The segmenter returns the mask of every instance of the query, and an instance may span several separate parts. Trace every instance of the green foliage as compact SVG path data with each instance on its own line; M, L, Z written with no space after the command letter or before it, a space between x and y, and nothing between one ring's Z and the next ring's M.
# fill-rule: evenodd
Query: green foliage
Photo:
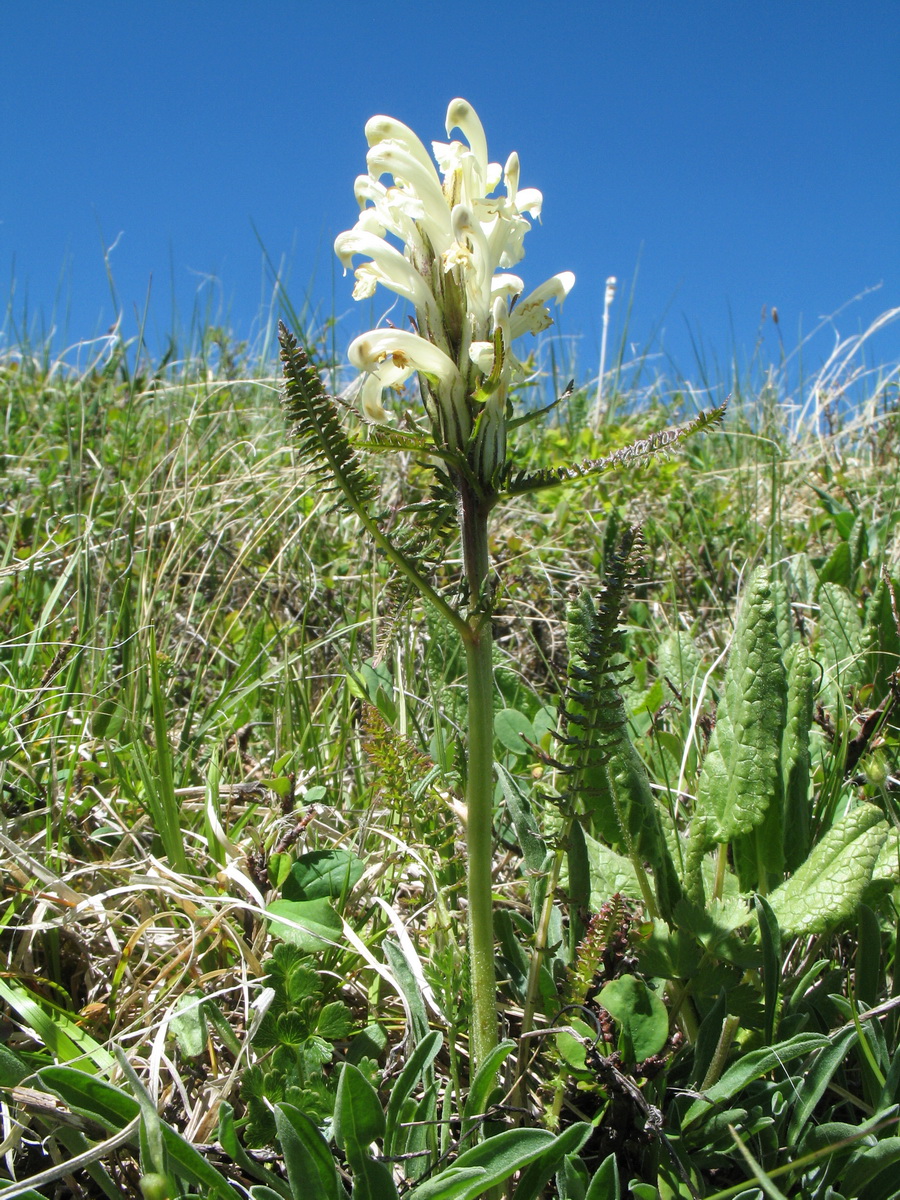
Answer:
M807 436L740 388L714 437L683 443L677 463L652 431L686 421L658 388L620 402L621 422L596 439L576 421L583 389L549 432L522 423L507 495L493 510L493 756L498 763L492 889L500 980L492 999L513 1037L470 1073L471 1013L464 942L465 651L446 611L412 605L389 578L392 567L326 491L344 471L368 514L387 517L395 544L454 606L467 600L454 577L456 492L411 436L341 435L340 387L315 346L303 362L289 349L288 393L309 475L294 473L270 404L271 381L256 382L242 353L209 332L224 366L147 364L135 345L85 373L0 361L6 444L0 576L0 750L4 893L0 990L10 1037L0 1056L4 1103L29 1132L7 1152L19 1178L56 1171L26 1194L40 1196L71 1171L93 1195L251 1196L474 1195L601 1197L779 1194L811 1200L894 1195L900 1074L896 1009L898 666L896 415L882 395L877 419ZM636 518L643 524L643 578L618 540ZM564 489L571 459L588 461L576 489ZM371 450L383 468L376 488L360 457ZM562 698L564 743L548 737ZM124 1073L114 1051L122 1045L141 1084ZM247 1001L273 990L266 1016Z
M636 547L639 531L632 529L624 532L620 547L609 557L602 593L596 607L585 592L569 609L569 678L564 713L566 728L561 757L570 799L585 810L587 828L615 851L629 857L650 910L669 915L678 898L679 888L644 767L629 736L625 708L616 680L628 666L620 655L624 642L619 620L629 576L629 561ZM645 862L652 866L656 888L655 900L644 869Z
M334 399L328 395L315 368L293 334L282 323L278 329L284 375L284 409L289 428L302 458L317 474L327 491L339 491L345 500L354 502L356 507L365 508L378 492L375 481L365 473L341 421Z
M253 1036L252 1045L258 1060L243 1076L242 1094L247 1110L246 1144L256 1147L272 1144L277 1136L272 1106L277 1102L291 1103L320 1123L332 1114L335 1102L334 1087L324 1069L332 1062L336 1043L346 1043L356 1028L350 1011L341 1000L327 1000L322 977L315 967L315 962L293 945L279 944L264 965L267 986L272 990L270 1003ZM316 875L319 880L329 876Z

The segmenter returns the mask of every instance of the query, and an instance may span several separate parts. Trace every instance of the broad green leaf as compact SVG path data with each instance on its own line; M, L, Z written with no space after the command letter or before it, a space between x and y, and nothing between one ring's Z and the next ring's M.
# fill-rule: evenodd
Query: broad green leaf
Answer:
M505 708L497 712L494 717L494 729L495 737L506 750L515 755L520 756L532 753L524 738L528 738L528 742L536 743L537 738L533 725L526 715L515 709Z
M500 763L496 767L500 785L523 857L528 879L533 921L536 925L546 889L548 850L532 811L529 799L519 784Z
M351 1157L354 1153L364 1157L371 1143L383 1136L385 1129L385 1115L375 1089L356 1066L346 1062L342 1068L336 1096L334 1118L335 1143Z
M483 1167L461 1168L453 1166L441 1171L438 1175L414 1188L407 1196L412 1200L459 1200L464 1197L476 1197L487 1194L477 1189L488 1188L487 1173Z
M352 1200L398 1200L398 1193L388 1166L384 1162L365 1156L350 1159L353 1177ZM305 1200L307 1192L300 1193Z
M693 1061L691 1066L690 1083L695 1089L703 1081L711 1064L723 1030L724 1021L728 1015L726 990L722 989L712 1007L703 1018L695 1040Z
M854 917L868 885L889 829L878 808L870 804L862 804L850 811L828 831L794 875L770 895L769 901L785 937L827 933Z
M810 737L818 670L807 647L797 643L789 649L786 659L788 688L786 720L781 749L782 784L784 799L784 858L786 870L793 871L806 859L810 846Z
M664 836L661 821L645 767L632 742L619 682L625 663L620 653L622 640L617 621L626 583L623 571L630 543L623 543L623 556L607 567L603 591L597 606L585 592L567 608L568 637L570 650L570 678L565 707L568 742L564 746L563 758L572 765L566 784L583 804L589 830L614 850L630 859L644 900L652 907L653 896L645 867L650 866L660 914L668 918L682 891Z
M764 990L764 1038L766 1043L774 1042L776 1012L777 1012L781 980L781 934L777 920L767 900L761 895L755 895L754 900L762 950L762 970Z
M804 1127L849 1050L856 1042L858 1035L855 1027L824 1047L815 1057L810 1068L796 1084L791 1111L791 1119L787 1137L787 1145L796 1145Z
M886 578L880 578L867 607L865 624L862 633L861 646L867 657L864 673L865 681L873 681L873 692L869 702L872 707L878 703L889 693L891 676L900 666L900 632L894 619L891 600L891 585ZM900 586L895 580L893 586L897 599L900 600ZM895 713L891 722L896 726L897 718Z
M276 1176L247 1153L237 1134L234 1119L234 1110L228 1102L223 1100L219 1105L218 1142L230 1159L250 1177L269 1181L268 1186L275 1194L286 1200L293 1200L290 1186Z
M629 858L616 852L587 833L583 833L586 846L590 876L591 895L604 898L617 894L635 897L640 895L639 885L633 864Z
M392 938L386 937L382 944L384 955L390 967L397 985L408 1006L412 1028L412 1037L417 1043L425 1039L429 1032L428 1015L420 981L411 968L401 946Z
M288 1179L293 1195L307 1197L311 1200L346 1200L346 1195L330 1148L317 1127L298 1109L291 1104L275 1104L274 1114L277 1132L283 1153Z
M169 1027L173 1033L180 1050L186 1057L197 1057L205 1052L207 1037L207 1025L202 1009L203 992L189 991L181 994L176 1003L176 1009L169 1023Z
M547 1131L539 1129L511 1129L490 1138L460 1155L453 1167L416 1186L406 1194L409 1200L475 1200L486 1195L491 1189L542 1156L555 1153L555 1145L560 1141ZM451 1173L465 1170L480 1170L467 1181L452 1177Z
M619 1048L627 1062L637 1063L660 1052L668 1037L668 1012L662 1001L643 981L632 975L624 975L607 983L599 993L598 1001L613 1017L621 1028Z
M517 837L527 871L531 874L535 874L543 868L547 853L547 846L534 816L529 799L515 778L502 766L498 764L498 779Z
M855 1152L841 1175L841 1189L847 1196L859 1196L864 1187L884 1172L890 1170L890 1178L895 1188L898 1180L898 1170L896 1164L900 1163L900 1137L895 1136L881 1138L874 1146L862 1147ZM892 1188L890 1194L896 1196L896 1191Z
M341 899L358 881L364 872L364 863L355 855L345 850L335 849L309 852L300 856L295 862L282 887L282 899L304 902L326 899Z
M862 625L856 599L847 589L836 582L824 582L819 590L818 656L824 664L827 683L841 691L864 681L865 656L862 652Z
M692 637L685 630L677 629L660 642L657 652L656 670L658 677L683 695L690 692L691 686L700 666L701 654Z
M713 842L727 843L760 827L773 808L765 838L768 868L772 869L772 855L781 856L781 788L780 755L772 750L781 746L786 716L787 684L770 577L766 567L758 567L749 579L738 615L724 681L724 692L698 787L698 813L705 818Z
M872 870L872 884L888 889L900 882L900 831L892 824L886 836Z
M4 1046L0 1044L0 1088L11 1088L17 1086L27 1075L31 1074L32 1069L14 1053Z
M353 1030L353 1020L350 1011L342 1001L333 1001L324 1005L319 1014L316 1024L316 1034L320 1037L332 1041L347 1037Z
M322 949L323 944L332 945L341 938L342 928L341 919L327 900L296 901L280 899L268 904L266 911L271 923L271 932L284 941L308 952L316 952Z
M555 1183L558 1200L585 1200L588 1183L588 1169L578 1154L565 1156L556 1176Z

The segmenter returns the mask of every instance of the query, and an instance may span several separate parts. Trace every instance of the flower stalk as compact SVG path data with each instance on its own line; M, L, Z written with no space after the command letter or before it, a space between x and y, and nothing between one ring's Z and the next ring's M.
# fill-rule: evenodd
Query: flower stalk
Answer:
M540 332L552 323L547 303L562 302L575 281L571 272L557 274L526 296L523 280L509 270L524 256L523 239L543 204L540 191L520 188L519 156L510 154L504 167L489 161L485 134L477 114L465 100L455 99L447 109L447 135L458 129L466 140L432 144L434 159L411 129L391 117L375 116L367 124L367 173L357 178L355 192L361 212L354 228L337 236L335 250L346 269L360 256L366 260L355 269L354 298L369 298L380 284L412 306L412 329L379 328L354 339L348 358L362 375L358 402L365 423L387 427L402 414L406 428L414 429L423 453L438 461L457 491L466 603L450 620L464 641L467 667L468 711L466 779L468 936L472 998L472 1055L476 1068L498 1043L492 893L494 763L493 758L494 677L488 523L507 460L507 434L513 423L513 395L527 373L511 347L517 336ZM392 559L446 617L449 606L401 555ZM421 409L409 405L404 387L416 380Z

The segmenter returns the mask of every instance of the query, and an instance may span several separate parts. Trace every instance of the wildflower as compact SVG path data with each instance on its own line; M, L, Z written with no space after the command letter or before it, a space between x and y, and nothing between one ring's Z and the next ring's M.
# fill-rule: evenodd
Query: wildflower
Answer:
M457 129L465 140L432 144L433 158L413 131L392 117L374 116L366 125L368 173L357 178L354 191L361 210L355 226L337 237L334 248L346 270L358 258L365 259L355 270L354 298L368 298L380 284L409 303L414 311L414 330L386 327L363 334L352 342L348 357L364 376L360 395L363 413L371 422L386 423L385 392L400 389L414 374L417 378L436 447L463 457L482 483L488 484L505 460L509 391L525 377L525 368L512 352L512 342L526 332L537 334L552 324L548 304L561 304L575 281L570 271L555 275L525 297L524 281L510 270L524 257L524 237L541 210L542 196L536 189L519 187L519 156L511 154L503 167L489 161L485 133L477 114L465 100L455 99L447 109L447 137Z

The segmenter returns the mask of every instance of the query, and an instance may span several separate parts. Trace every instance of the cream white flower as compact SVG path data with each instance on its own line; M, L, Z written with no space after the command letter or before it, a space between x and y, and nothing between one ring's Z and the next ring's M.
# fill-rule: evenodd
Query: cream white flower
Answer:
M433 158L417 135L403 123L379 114L366 123L367 174L358 177L354 190L361 210L355 227L336 238L335 249L346 269L358 255L367 260L355 268L354 298L370 297L379 283L408 301L415 310L415 331L380 329L356 338L350 349L351 362L365 375L360 397L367 418L379 422L390 419L383 403L385 389L397 389L417 373L434 437L442 449L464 453L483 479L505 456L507 395L524 371L510 343L525 332L537 333L551 325L549 302L561 304L575 281L571 272L560 272L522 299L526 286L510 269L524 257L524 236L541 214L542 194L534 188L521 188L519 155L510 154L504 166L490 161L485 131L473 107L457 98L448 107L445 129L449 138L458 131L462 139L432 143ZM493 374L496 346L503 346L502 369ZM477 445L468 445L474 429Z

